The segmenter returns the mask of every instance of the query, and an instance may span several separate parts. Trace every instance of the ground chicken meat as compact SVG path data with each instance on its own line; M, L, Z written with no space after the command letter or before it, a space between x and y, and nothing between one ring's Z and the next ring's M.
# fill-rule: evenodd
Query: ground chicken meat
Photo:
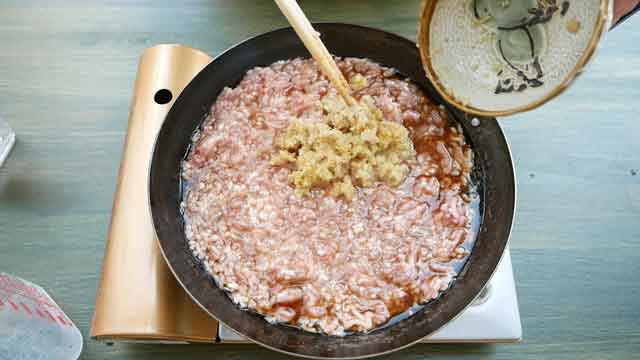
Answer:
M336 61L345 76L354 86L354 97L371 99L387 121L406 127L416 152L406 175L397 187L373 179L367 188L356 188L351 201L330 196L331 189L312 189L307 196L300 196L290 184L292 169L285 166L274 166L271 161L278 153L276 141L292 123L313 124L323 122L323 100L338 96L312 60L293 59L251 69L234 89L227 88L219 95L200 131L193 136L193 148L183 165L183 177L187 185L183 201L186 237L193 252L204 264L219 285L228 291L233 302L263 314L271 321L290 323L306 330L338 335L351 331L370 331L415 305L434 299L449 286L456 273L455 263L466 258L475 235L473 218L479 216L470 199L477 198L469 182L473 161L472 152L459 127L450 125L444 112L411 83L397 77L393 70L364 59L347 58Z

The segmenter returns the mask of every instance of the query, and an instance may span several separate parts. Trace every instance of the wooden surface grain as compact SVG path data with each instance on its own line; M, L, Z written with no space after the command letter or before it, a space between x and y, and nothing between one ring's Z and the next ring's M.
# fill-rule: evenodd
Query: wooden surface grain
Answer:
M282 358L279 354L253 346L174 346L119 344L110 346L87 339L94 302L138 57L145 48L160 43L181 43L215 54L245 38L286 25L272 1L236 0L150 1L2 1L0 9L0 115L11 123L18 135L17 145L0 173L0 270L29 279L47 288L81 329L85 339L82 359L219 359ZM388 357L396 359L610 359L637 358L640 350L640 201L640 15L611 32L593 64L567 93L536 111L500 120L512 148L518 179L518 212L511 243L524 331L524 343L512 345L419 345ZM302 6L313 21L343 21L378 27L415 39L419 1L410 0L301 1Z

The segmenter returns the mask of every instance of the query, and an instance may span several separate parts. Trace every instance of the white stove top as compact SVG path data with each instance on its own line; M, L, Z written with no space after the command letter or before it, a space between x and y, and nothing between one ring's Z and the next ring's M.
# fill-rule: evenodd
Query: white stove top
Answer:
M488 343L519 342L522 337L522 331L510 253L507 248L496 272L488 285L470 307L465 310L462 314L422 342L484 342ZM240 343L248 341L224 325L220 324L219 337L222 343Z

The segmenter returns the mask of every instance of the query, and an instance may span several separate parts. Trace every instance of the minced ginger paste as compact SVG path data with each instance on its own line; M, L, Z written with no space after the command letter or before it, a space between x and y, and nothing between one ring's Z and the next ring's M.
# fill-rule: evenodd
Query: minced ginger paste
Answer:
M278 151L271 159L272 164L278 166L290 166L292 171L288 179L300 195L308 195L313 188L327 188L331 196L344 198L350 201L356 194L356 187L371 187L377 182L383 182L393 187L400 185L410 172L409 164L415 160L415 152L407 129L401 124L385 120L381 111L376 107L373 98L364 95L356 106L348 106L341 97L328 95L322 101L324 116L322 122L304 122L296 119L275 139L274 143Z

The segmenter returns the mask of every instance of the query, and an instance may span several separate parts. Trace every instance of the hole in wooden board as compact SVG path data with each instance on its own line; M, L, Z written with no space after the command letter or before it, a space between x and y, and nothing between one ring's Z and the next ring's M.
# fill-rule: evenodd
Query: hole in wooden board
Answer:
M172 94L170 90L166 89L161 89L156 92L154 96L154 100L156 103L161 105L169 103L172 99Z

